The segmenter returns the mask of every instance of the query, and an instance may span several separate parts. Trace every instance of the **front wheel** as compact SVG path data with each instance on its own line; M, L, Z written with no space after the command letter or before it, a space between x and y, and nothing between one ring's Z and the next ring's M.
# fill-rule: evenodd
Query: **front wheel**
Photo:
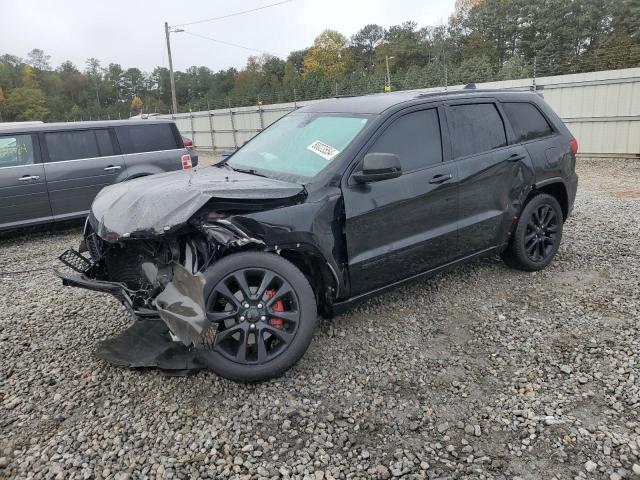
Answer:
M553 196L546 194L539 194L532 197L523 210L512 236L509 245L502 255L503 260L511 267L526 271L537 271L546 267L553 259L559 247L562 236L563 222L563 216L561 208L558 202Z
M213 333L210 348L199 352L209 368L219 375L232 380L246 382L258 382L280 375L290 368L302 357L311 341L317 320L316 300L312 289L303 273L287 260L275 254L259 252L244 252L226 256L211 266L205 273L206 282L204 294L207 316L213 327Z

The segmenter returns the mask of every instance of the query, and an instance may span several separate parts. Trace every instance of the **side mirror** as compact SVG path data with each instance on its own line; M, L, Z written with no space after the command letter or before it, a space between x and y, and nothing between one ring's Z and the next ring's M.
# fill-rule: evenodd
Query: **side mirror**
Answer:
M396 154L382 153L368 153L364 158L362 165L362 170L353 175L354 180L359 183L366 183L395 178L401 176L402 172L399 158Z

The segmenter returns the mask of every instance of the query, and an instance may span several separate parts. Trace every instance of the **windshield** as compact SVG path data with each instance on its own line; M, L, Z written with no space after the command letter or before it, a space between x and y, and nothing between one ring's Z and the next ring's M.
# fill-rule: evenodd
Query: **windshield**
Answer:
M231 156L227 164L235 169L246 170L253 170L258 174L280 179L304 182L310 180L325 168L348 146L367 123L368 117L351 114L347 116L324 113L294 113L282 118L257 136Z

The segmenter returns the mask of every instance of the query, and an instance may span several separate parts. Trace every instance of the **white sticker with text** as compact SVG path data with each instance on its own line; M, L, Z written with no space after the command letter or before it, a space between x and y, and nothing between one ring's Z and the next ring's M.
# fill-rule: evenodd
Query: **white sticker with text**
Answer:
M321 156L327 160L330 160L336 156L340 151L318 140L316 140L306 148L309 150Z

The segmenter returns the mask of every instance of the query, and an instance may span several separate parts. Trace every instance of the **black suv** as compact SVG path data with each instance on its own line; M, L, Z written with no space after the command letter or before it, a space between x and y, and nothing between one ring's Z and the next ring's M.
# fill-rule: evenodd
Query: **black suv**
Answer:
M293 365L309 347L318 313L331 316L357 301L375 295L390 287L431 274L476 257L500 253L508 265L531 272L549 265L560 245L563 223L571 211L578 184L574 166L578 143L538 93L466 90L434 93L407 92L333 99L296 110L263 131L221 164L209 168L156 175L105 188L94 201L79 253L69 249L60 259L79 273L59 273L65 284L112 293L137 317L164 320L176 341L198 351L216 373L235 380L256 381L279 375Z

